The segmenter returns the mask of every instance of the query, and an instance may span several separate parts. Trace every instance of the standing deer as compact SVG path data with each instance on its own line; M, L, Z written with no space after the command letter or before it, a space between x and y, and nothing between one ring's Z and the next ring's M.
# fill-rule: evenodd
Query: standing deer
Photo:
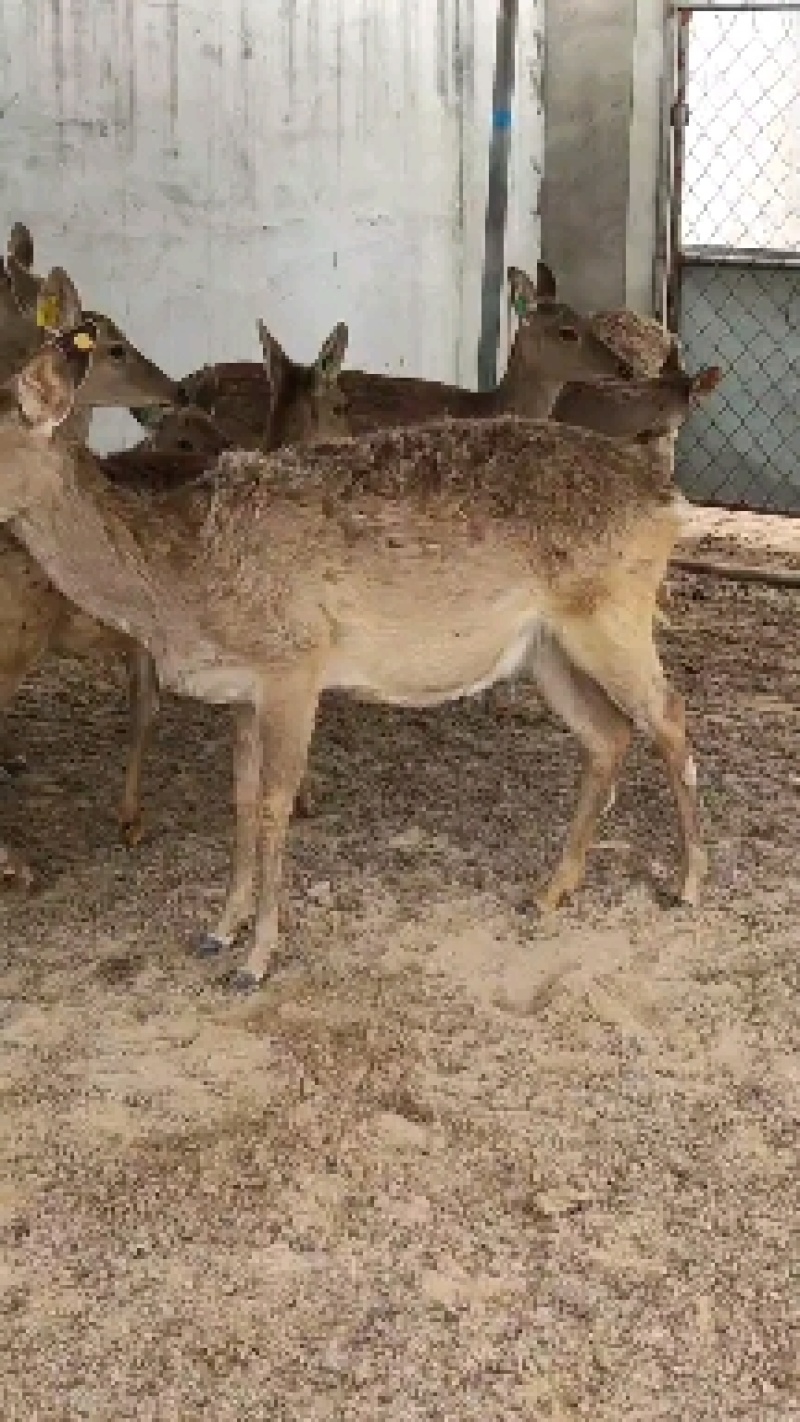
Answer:
M0 708L7 706L30 671L46 653L101 659L126 660L131 708L130 740L119 820L124 839L133 846L142 837L141 782L147 735L157 708L157 687L151 659L136 642L87 616L56 589L24 547L7 530L0 530ZM109 350L107 318L91 316L96 338L92 364L77 396L90 415L92 405L128 405L133 399L150 409L166 406L174 423L184 416L205 421L213 432L213 422L199 411L171 410L175 395L174 383L135 350L120 333L124 359ZM307 377L279 399L275 414L284 432L305 439L342 433L335 379L346 349L347 328L339 323L324 342L315 363L303 369ZM106 472L118 481L158 487L197 475L197 464L182 470L179 446L175 455L159 454L148 458L141 452L128 451L106 457ZM74 327L82 318L80 299L64 270L55 268L44 284L38 283L39 318ZM20 859L9 851L6 869L0 858L0 874L23 879L28 875ZM60 432L79 439L86 433L75 410ZM8 757L6 763L9 774L21 767L19 759ZM228 445L217 433L215 454ZM166 432L160 426L156 439L165 440Z
M95 623L66 600L19 541L5 528L0 531L0 710L6 708L29 672L48 649L67 655L134 656L134 647L107 627ZM170 406L176 397L173 381L136 349L109 319L100 315L92 317L96 339L92 366L77 395L76 404L62 431L77 439L86 438L92 408L106 406L127 407L133 399L145 405ZM21 317L14 298L3 308L3 293L9 296L9 282L0 275L0 368L7 370L13 359L18 367L61 325L72 326L81 315L71 283L62 269L55 268L44 285L39 282L41 325L36 325L35 312ZM0 874L28 881L29 872L17 855L7 849L0 857ZM6 774L13 774L24 766L23 758L6 754L0 763Z
M538 901L552 911L580 884L596 823L612 792L634 728L646 733L662 756L677 805L683 853L680 897L695 903L705 867L698 817L695 768L686 741L683 699L668 684L652 637L655 601L685 509L659 441L634 445L564 426L509 417L441 423L263 455L228 453L203 478L159 497L144 497L108 484L98 460L57 437L91 361L89 321L38 351L16 380L16 398L0 410L0 512L66 596L148 648L163 686L235 710L236 843L231 886L221 917L203 944L208 953L230 946L255 913L254 946L236 984L246 990L263 980L276 947L283 848L293 801L302 778L320 696L328 688L400 706L429 706L466 696L524 670L584 745L585 766L575 814L559 864Z
M549 268L540 263L536 285L519 268L510 270L510 281L520 325L506 374L498 389L487 394L413 379L341 371L346 342L346 327L335 328L310 366L292 360L262 322L257 323L262 350L262 364L246 362L206 367L180 381L180 406L170 412L131 410L151 432L142 445L118 458L107 468L116 477L136 477L143 448L216 455L226 440L238 448L270 450L286 444L304 443L325 433L354 433L383 424L450 416L488 416L506 409L545 416L569 376L628 372L630 367L598 339L581 316L557 300L556 283ZM121 819L126 838L133 843L141 834L141 777L147 736L157 705L155 682L148 659L138 656L131 683L133 729ZM173 481L180 473L157 461L148 465L152 479ZM298 800L299 809L308 809L309 795L305 789Z

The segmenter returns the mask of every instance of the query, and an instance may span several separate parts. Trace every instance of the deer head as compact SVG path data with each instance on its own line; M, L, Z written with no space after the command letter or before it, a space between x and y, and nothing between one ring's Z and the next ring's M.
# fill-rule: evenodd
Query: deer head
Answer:
M314 362L306 367L291 360L260 319L257 324L265 374L269 390L268 447L274 448L282 445L306 443L316 438L346 436L348 432L346 421L346 401L338 385L338 379L345 356L349 335L347 325L339 322L324 341Z
M66 445L53 437L55 432L72 414L78 392L89 376L96 344L96 331L93 322L86 320L49 338L29 359L17 376L0 390L0 520L10 519L44 499L58 488L64 476Z
M95 343L90 373L78 390L76 404L80 408L107 407L126 407L133 403L145 405L170 405L175 397L175 383L131 343L109 317L97 312L83 312L80 299L74 284L63 268L55 267L39 285L35 314L37 328L47 337L76 326L84 317L91 322L95 331Z
M508 366L518 378L527 376L556 383L594 376L615 376L624 378L632 374L630 366L610 349L591 329L590 320L557 299L556 277L545 263L538 262L536 282L519 267L508 267L509 301L518 323Z

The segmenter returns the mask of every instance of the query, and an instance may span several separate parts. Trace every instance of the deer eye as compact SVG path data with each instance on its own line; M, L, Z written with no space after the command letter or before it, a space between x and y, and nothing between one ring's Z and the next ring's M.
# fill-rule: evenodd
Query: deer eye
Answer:
M108 347L108 354L111 359L117 362L123 362L126 358L126 349L124 345L120 343L116 343Z
M559 328L558 332L560 339L569 342L576 342L580 340L579 332L572 326L567 325Z

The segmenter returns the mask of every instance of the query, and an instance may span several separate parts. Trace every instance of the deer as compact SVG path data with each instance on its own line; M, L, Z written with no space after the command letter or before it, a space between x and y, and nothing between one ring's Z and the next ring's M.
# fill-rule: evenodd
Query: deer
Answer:
M693 404L692 390L702 399L706 373L715 381L714 370L686 380L681 369L678 342L653 321L631 312L602 313L587 323L563 304L555 310L556 282L549 268L540 262L536 285L518 268L509 268L509 286L523 330L509 365L512 378L487 400L482 394L407 379L345 372L338 375L338 388L356 377L362 397L356 430L377 428L388 411L390 425L399 411L413 404L422 389L431 410L444 390L451 402L448 414L467 408L484 417L499 404L502 409L533 393L532 409L546 411L554 404L564 421L623 438L646 437L651 427L672 440ZM244 362L205 368L181 381L181 397L190 403L171 411L133 412L154 431L135 449L174 449L212 456L226 446L267 450L288 441L275 435L283 424L268 417L270 404L307 387L310 372L287 356L277 339L258 321L263 367ZM557 377L584 360L586 369L598 369L596 324L613 341L610 365L626 372L624 379L607 376L563 384ZM145 704L134 713L140 732L132 766L141 768L143 745L155 708L151 675L141 691ZM562 351L565 330L576 333L567 346L586 341L589 357ZM337 411L350 433L354 433L353 404L344 397ZM313 794L306 781L296 803L297 813L310 814ZM157 483L176 478L170 466L153 464L150 473ZM134 770L129 797L130 806L140 802L140 792ZM367 399L373 386L389 394L372 407ZM660 606L655 617L660 626L669 624ZM131 451L117 468L139 457ZM602 353L599 363L609 365L608 354Z
M0 531L0 707L6 707L29 671L48 646L67 655L90 655L112 648L119 655L120 641L109 629L93 623L64 599L24 548L5 528ZM127 407L133 398L147 405L171 407L176 397L175 383L136 348L110 319L98 313L93 317L97 334L92 369L80 390L67 429L73 438L87 438L92 409L101 406ZM58 325L69 301L66 274L55 268L44 291L37 325L35 312L22 313L7 273L0 269L0 370L8 377L10 367L19 367ZM0 854L0 872L5 879L29 884L30 872L21 857L7 849ZM4 776L14 776L26 767L24 757L5 753L0 763ZM37 278L37 294L42 285Z
M521 268L509 268L509 283L519 323L505 374L495 390L472 391L439 382L345 369L338 376L343 418L353 436L380 427L418 424L432 419L484 417L510 411L533 418L546 417L567 380L595 376L627 376L635 373L631 364L591 330L590 322L557 298L557 284L551 269L540 261L535 282ZM204 409L237 447L264 448L265 413L274 389L291 388L303 373L263 322L258 323L263 360L204 367L179 381L182 403ZM158 417L132 409L133 416L152 431ZM288 442L271 434L272 444Z
M444 418L482 417L511 412L534 418L558 415L559 396L573 381L604 377L657 376L669 354L674 338L651 319L629 311L601 312L587 319L558 299L557 281L549 265L538 262L535 282L521 267L509 266L507 273L510 312L517 320L504 376L494 390L478 392L437 382L354 370L343 370L338 381L343 400L343 414L351 434ZM204 367L180 381L181 399L193 410L199 408L213 418L215 429L239 448L266 448L264 411L272 384L293 383L297 368L265 326L259 322L263 353L262 362L240 362ZM215 433L187 412L178 421L185 447L208 453ZM133 410L131 414L151 431L162 418L168 432L171 416ZM573 403L570 422L584 423Z
M292 359L262 321L257 323L262 363L241 362L203 368L179 382L179 402L171 411L132 409L132 413L149 432L139 446L117 457L107 469L114 478L143 478L142 456L164 453L217 455L226 442L233 448L271 450L285 444L303 443L323 433L356 433L364 426L371 429L377 420L368 414L368 395L374 384L381 394L379 407L410 418L422 400L429 412L456 416L470 411L487 415L495 409L521 407L533 414L546 413L569 375L628 372L630 367L590 331L585 320L557 299L555 278L545 264L540 264L535 285L527 274L515 268L511 278L520 324L520 335L504 381L490 395L414 380L341 371L348 337L341 322L326 338L315 361L307 366ZM142 835L141 784L147 738L157 709L157 692L151 663L139 651L131 672L132 727L120 823L125 841L136 844ZM181 479L181 468L152 457L147 467L156 485ZM300 814L310 811L310 790L305 785L296 805ZM359 418L354 417L354 385L357 378L363 381Z
M591 430L615 439L647 441L659 437L673 444L691 406L698 403L718 385L723 375L718 367L710 367L692 376L687 374L681 363L679 343L673 338L657 374L635 375L625 380L602 378L572 381L560 392L552 416L560 423Z
M7 706L32 668L48 653L101 660L125 661L131 711L126 771L118 818L121 837L131 848L141 841L143 830L141 787L146 741L158 704L158 690L152 660L134 640L87 616L55 588L26 550L7 530L0 529L0 707ZM340 322L324 341L315 362L304 368L306 380L279 395L266 421L274 418L285 435L300 439L344 433L338 417L339 398L335 388L336 374L346 351L348 328ZM174 422L184 416L205 421L212 431L214 422L200 412L173 408L174 384L142 357L139 365L133 346L121 374L115 361L109 377L105 319L91 317L97 336L92 366L78 394L84 403L115 404L126 406L132 398L149 404L157 399ZM197 474L196 466L182 474L179 445L145 458L144 451L123 451L105 458L107 476L145 488L168 486ZM83 317L79 297L66 272L56 267L39 290L39 317L74 325ZM0 873L28 884L31 874L20 857L7 850L7 867ZM75 411L61 432L82 440L86 432ZM6 758L7 774L14 774L24 766L20 758ZM229 445L216 434L214 454ZM154 436L157 444L166 438L163 427Z
M18 223L12 229L5 268L0 262L0 382L10 379L50 332L58 329L62 314L72 298L65 285L66 274L62 268L53 268L43 295L43 280L23 265L23 256L32 260L33 247L28 229ZM105 407L129 408L132 399L140 399L142 408L150 412L157 406L171 410L181 399L180 386L140 351L107 315L92 311L91 318L97 330L97 356L91 376L79 394L69 428L76 437L88 438L92 408ZM21 274L29 280L20 288Z
M635 729L648 736L663 760L677 809L682 851L679 899L696 905L707 866L683 698L668 682L652 635L656 596L686 511L661 440L621 441L565 425L510 416L445 421L264 453L229 451L195 480L154 497L111 483L90 451L58 436L91 363L92 322L86 320L48 341L27 363L0 409L0 513L63 594L96 618L138 641L153 658L161 686L234 711L236 836L230 885L220 917L197 945L200 957L226 952L254 920L252 948L231 984L244 993L264 982L279 943L278 904L288 823L305 767L321 694L329 689L406 708L446 704L524 672L583 745L584 767L574 815L558 863L537 897L541 912L552 915L581 884L596 825L612 794Z

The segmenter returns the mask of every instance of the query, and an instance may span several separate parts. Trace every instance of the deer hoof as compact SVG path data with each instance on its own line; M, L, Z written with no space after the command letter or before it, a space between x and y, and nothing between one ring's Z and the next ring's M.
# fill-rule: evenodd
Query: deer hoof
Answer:
M196 945L195 952L195 956L199 958L204 959L216 957L228 949L228 945L224 941L209 933L203 933L200 937Z
M310 788L306 785L302 785L296 794L294 805L294 813L299 818L310 818L313 814L313 798Z
M122 820L120 823L120 835L123 842L129 849L136 848L142 841L144 837L144 830L142 822L139 818L131 821Z
M257 990L260 984L260 979L255 976L252 972L246 969L239 969L232 976L229 983L230 991L238 995L247 995Z
M4 779L12 780L16 779L27 771L28 765L26 758L22 755L3 757L0 761L0 776Z
M33 887L34 881L33 871L24 859L13 851L4 846L0 845L0 883L5 887L27 891Z

